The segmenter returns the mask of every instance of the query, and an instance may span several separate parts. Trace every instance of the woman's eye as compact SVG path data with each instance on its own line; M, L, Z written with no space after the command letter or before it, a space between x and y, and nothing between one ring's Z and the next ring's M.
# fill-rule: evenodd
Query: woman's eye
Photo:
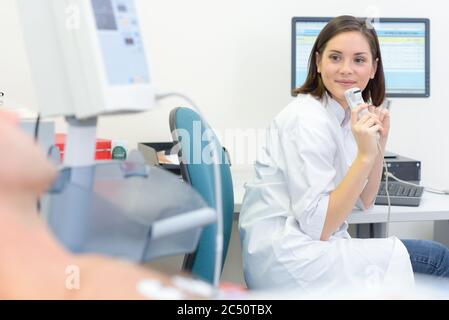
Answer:
M341 58L337 55L331 55L330 58L332 61L339 61L340 59Z
M363 58L356 58L355 61L356 63L360 64L365 62L365 59Z

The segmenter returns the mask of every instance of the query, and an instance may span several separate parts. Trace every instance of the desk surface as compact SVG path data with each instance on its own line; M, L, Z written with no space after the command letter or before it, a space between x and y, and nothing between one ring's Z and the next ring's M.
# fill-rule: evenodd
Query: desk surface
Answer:
M420 206L416 207L411 207L391 206L391 213L390 222L424 221L445 220L449 220L449 195L441 195L424 192ZM387 221L388 210L388 206L375 205L373 208L367 211L354 210L348 218L348 223L356 224L367 223L382 223ZM233 168L232 172L234 191L235 212L240 212L241 206L245 191L244 186L245 182L250 181L253 175L253 168Z

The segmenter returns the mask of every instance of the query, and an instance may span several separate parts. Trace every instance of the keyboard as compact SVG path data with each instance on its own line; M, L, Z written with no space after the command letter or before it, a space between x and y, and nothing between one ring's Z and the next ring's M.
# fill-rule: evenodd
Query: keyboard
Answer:
M424 189L424 187L420 186L412 186L395 181L388 181L388 188L390 197L390 201L391 205L396 206L419 206ZM385 185L385 181L381 181L381 183L376 199L375 204L380 205L388 205L388 203Z

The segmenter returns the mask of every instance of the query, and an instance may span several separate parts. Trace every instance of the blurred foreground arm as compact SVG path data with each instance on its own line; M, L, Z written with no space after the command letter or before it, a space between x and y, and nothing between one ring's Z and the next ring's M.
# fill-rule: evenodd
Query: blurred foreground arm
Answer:
M17 117L8 113L0 113L0 146L3 151L0 162L0 299L127 299L160 298L159 292L153 288L174 292L171 296L187 299L196 297L192 294L175 288L170 277L127 262L94 255L73 255L57 243L36 210L37 199L48 187L56 176L56 170L45 158L42 152L29 136L17 129ZM151 280L153 291L144 292L140 283Z

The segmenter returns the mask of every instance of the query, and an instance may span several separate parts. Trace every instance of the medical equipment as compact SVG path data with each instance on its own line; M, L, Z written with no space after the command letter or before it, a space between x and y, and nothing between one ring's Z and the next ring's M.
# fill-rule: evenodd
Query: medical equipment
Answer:
M351 110L358 106L358 105L366 103L365 102L362 96L362 92L359 88L355 87L350 89L344 92L345 98ZM365 114L369 112L367 108L363 109L359 112L359 118ZM377 133L377 139L379 140L380 138L379 133Z
M390 174L389 176L388 167L385 160L381 146L379 141L380 137L379 133L377 133L377 145L379 152L382 157L384 169L386 174L385 177L385 193L387 201L388 209L387 219L386 226L386 238L389 234L389 230L391 211L391 201L389 191L389 185L388 185ZM364 104L365 102L363 99L361 89L355 87L345 91L344 95L347 102L351 110L361 104ZM368 112L370 112L366 109L364 109L359 112L359 117Z
M63 1L45 0L38 2L27 0L18 0L17 3L32 76L39 104L39 111L42 117L55 116L73 116L78 119L85 119L103 114L124 113L148 110L154 106L154 86L150 73L148 57L145 51L135 5L133 0L67 0Z
M134 0L44 0L40 1L18 0L17 4L31 72L42 117L61 115L66 117L68 128L64 159L57 179L44 202L42 211L56 237L70 250L76 252L98 252L143 262L161 256L191 252L195 249L202 227L215 221L216 215L193 189L161 169L147 167L140 153L132 153L126 162L94 162L97 117L101 115L117 114L145 111L155 107L154 86L150 73L148 57L145 51Z
M348 90L344 92L345 98L351 110L358 106L358 105L363 104L365 103L362 96L362 91L358 88L355 87ZM359 115L361 116L365 114L365 113L369 111L366 109L364 109L360 111Z

